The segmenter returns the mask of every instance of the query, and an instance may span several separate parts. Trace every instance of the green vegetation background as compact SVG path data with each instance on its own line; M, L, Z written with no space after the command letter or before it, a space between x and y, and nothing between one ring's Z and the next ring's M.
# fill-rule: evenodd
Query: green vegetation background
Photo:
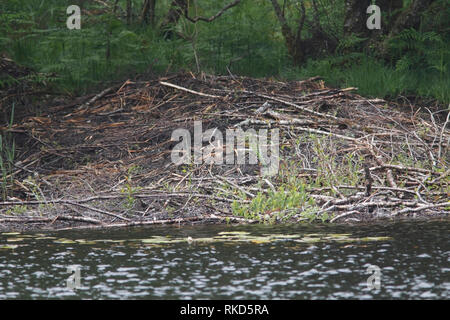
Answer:
M15 61L37 71L32 80L45 85L54 91L74 95L87 93L109 85L113 81L141 74L162 74L168 71L189 70L220 74L232 74L260 77L274 76L283 79L298 79L319 75L330 85L345 87L350 86L358 87L361 95L383 97L414 96L435 99L442 103L450 103L450 79L449 75L450 37L448 22L450 8L447 1L438 1L443 9L424 16L420 30L405 30L389 45L390 59L378 59L370 50L358 51L351 49L359 39L350 37L346 38L341 34L344 11L344 2L322 0L323 6L332 5L321 18L323 25L342 40L335 54L310 58L302 67L294 67L285 47L284 40L270 1L264 0L246 1L226 12L223 16L211 23L198 22L194 24L183 19L176 25L176 31L184 36L165 40L158 27L168 10L171 1L157 1L155 27L140 23L137 17L129 26L123 15L126 5L126 0L118 1L119 9L116 16L106 12L104 5L90 0L85 8L89 12L82 14L82 30L68 30L66 26L66 9L74 1L56 0L9 0L0 2L0 51ZM199 1L193 15L209 16L215 13L224 5L224 1L206 1ZM138 18L143 1L134 0L135 14ZM0 87L16 80L2 77Z

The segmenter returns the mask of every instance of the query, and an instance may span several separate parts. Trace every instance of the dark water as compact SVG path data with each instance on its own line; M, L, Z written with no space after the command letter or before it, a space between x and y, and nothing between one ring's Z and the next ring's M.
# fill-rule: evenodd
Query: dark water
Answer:
M450 253L449 220L429 222L398 223L385 225L349 226L223 226L159 227L101 231L56 232L43 234L0 234L0 274L0 299L75 299L79 298L102 299L371 299L450 299ZM79 289L67 288L68 266L79 266ZM248 239L220 239L219 232L246 231ZM372 287L376 282L366 280L373 274L366 271L370 265L378 266L380 271L379 289ZM169 236L179 242L167 243L142 239L160 239L152 236ZM256 237L274 233L280 237L269 241ZM197 239L218 236L215 241Z

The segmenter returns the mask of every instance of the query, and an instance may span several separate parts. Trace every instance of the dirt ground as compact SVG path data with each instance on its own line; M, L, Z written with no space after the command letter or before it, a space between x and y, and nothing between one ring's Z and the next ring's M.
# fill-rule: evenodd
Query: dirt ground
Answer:
M13 174L4 177L3 187L4 199L0 204L0 230L14 230L115 227L175 223L293 223L304 222L359 223L381 220L448 217L450 207L448 110L428 110L411 105L407 107L379 99L368 99L353 93L356 88L330 89L317 77L303 81L281 82L275 80L187 73L180 73L154 79L127 81L92 95L70 99L54 98L38 109L29 108L24 97L15 107L14 125L7 125L13 99L18 97L10 92L0 100L4 121L0 126L3 136L15 141L16 151ZM261 164L210 164L205 162L177 165L171 160L172 151L179 141L172 141L173 131L184 128L193 138L195 121L201 121L203 133L209 129L222 132L234 128L279 130L279 169L277 174L267 177L262 174ZM273 205L272 199L293 185L292 178L303 186L309 201L287 206L288 196L282 205ZM272 205L254 204L260 198ZM203 149L211 143L211 139L202 143ZM225 140L223 150L229 145Z

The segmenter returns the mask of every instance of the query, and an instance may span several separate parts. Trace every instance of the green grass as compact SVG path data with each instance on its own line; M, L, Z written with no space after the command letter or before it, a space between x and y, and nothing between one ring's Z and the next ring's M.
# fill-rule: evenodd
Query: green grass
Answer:
M422 74L413 70L398 70L394 67L387 65L372 57L364 57L352 60L353 56L345 56L337 58L329 58L318 60L310 60L303 68L287 70L282 73L282 78L291 79L306 78L318 75L322 76L328 85L339 87L357 87L359 95L384 98L394 98L400 95L411 95L435 99L443 103L450 103L450 78L447 73L440 74L438 73Z

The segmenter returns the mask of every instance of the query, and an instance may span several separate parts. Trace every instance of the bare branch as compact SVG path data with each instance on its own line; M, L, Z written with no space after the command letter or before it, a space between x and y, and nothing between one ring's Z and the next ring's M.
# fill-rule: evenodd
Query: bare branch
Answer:
M225 12L231 8L236 6L237 5L242 1L240 0L235 0L235 1L229 4L223 8L216 14L208 18L204 17L195 17L193 18L189 17L187 12L184 13L186 19L194 23L199 22L197 21L211 22L218 18Z

